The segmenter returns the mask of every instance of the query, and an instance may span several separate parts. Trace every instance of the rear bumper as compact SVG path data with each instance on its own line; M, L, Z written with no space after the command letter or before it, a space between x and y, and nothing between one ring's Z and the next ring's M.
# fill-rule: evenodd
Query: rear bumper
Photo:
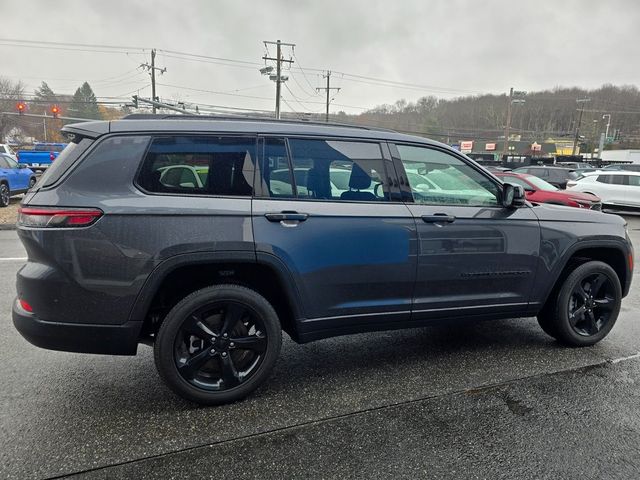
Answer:
M71 352L118 355L136 355L137 347L142 322L128 322L122 325L106 325L66 323L45 321L40 319L33 314L24 310L16 300L13 305L12 314L14 326L23 337L33 345L47 349Z

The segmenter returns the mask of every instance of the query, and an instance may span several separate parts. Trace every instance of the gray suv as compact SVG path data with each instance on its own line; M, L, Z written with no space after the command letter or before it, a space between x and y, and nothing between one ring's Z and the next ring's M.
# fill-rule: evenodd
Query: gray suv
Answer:
M63 128L71 143L21 202L18 232L29 258L18 274L13 316L15 327L35 346L65 351L135 356L139 343L153 345L158 372L170 388L191 401L216 405L245 397L267 378L280 352L282 330L299 343L352 333L420 326L439 321L478 320L537 316L542 329L565 345L582 346L598 343L612 329L632 278L633 252L624 220L617 216L571 208L526 203L520 186L505 184L459 152L427 139L370 128L297 122L179 116L133 116L119 121L72 124Z

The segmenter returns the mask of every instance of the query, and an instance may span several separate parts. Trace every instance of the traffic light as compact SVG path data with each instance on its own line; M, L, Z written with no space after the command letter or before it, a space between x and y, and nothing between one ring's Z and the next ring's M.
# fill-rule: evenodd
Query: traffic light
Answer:
M53 105L51 108L51 113L53 117L57 119L59 115L60 111L59 107L57 105Z
M138 97L137 95L133 95L132 99L132 103L135 108L138 108Z
M18 102L16 106L18 112L21 116L26 110L26 104L23 102Z

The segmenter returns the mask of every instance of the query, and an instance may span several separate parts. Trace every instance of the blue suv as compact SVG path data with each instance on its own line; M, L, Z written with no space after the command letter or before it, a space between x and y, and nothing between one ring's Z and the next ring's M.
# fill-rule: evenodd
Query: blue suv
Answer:
M4 154L0 154L0 207L7 207L10 202L10 197L17 194L24 193L34 186L36 182L36 176L32 170L21 164L19 164L8 155Z
M153 345L156 367L167 385L184 398L207 405L243 399L267 378L280 352L282 330L298 343L352 333L420 326L445 321L501 319L536 316L543 331L565 345L586 346L602 340L613 328L632 279L633 251L623 218L594 211L528 203L521 187L503 183L471 160L448 146L425 139L372 128L257 119L222 119L184 116L134 116L123 120L66 125L63 130L72 141L22 201L17 229L29 257L17 276L17 298L13 306L13 324L27 340L39 347L85 353L135 355L139 344Z

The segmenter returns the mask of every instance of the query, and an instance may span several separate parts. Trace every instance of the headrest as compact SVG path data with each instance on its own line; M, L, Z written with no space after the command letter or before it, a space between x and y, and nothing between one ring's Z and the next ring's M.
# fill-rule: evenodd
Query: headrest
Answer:
M368 189L371 185L372 181L369 175L358 165L355 162L353 165L349 182L349 188L359 190Z

